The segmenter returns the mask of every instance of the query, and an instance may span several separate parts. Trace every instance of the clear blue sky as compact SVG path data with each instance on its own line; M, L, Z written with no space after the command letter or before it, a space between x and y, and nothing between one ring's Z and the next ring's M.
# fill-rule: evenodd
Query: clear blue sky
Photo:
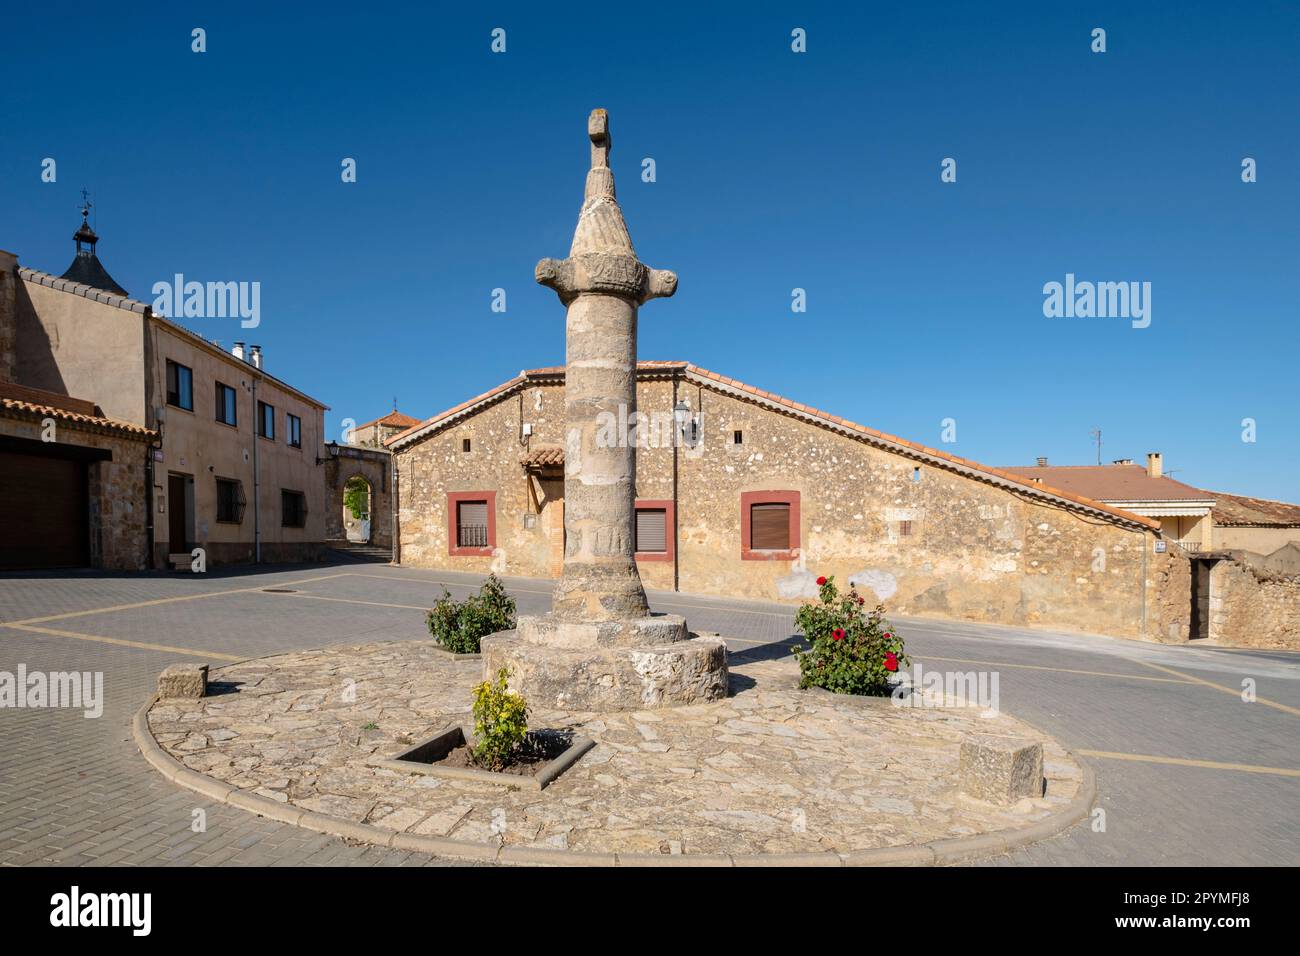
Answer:
M1300 404L1296 397L1300 309L1300 4L1288 3L743 4L723 13L703 4L606 5L593 17L563 4L409 6L320 3L285 11L273 4L98 4L12 20L0 38L0 245L34 268L61 273L71 260L80 188L92 191L102 260L118 282L147 302L152 284L182 271L189 279L262 283L262 327L246 333L231 318L188 321L209 339L259 341L270 370L332 406L327 422L378 417L392 406L424 418L531 367L563 363L563 308L531 278L538 258L567 254L588 161L584 119L596 105L610 109L619 194L641 259L680 274L679 294L642 309L640 357L686 360L881 429L991 464L1092 462L1091 428L1103 428L1105 460L1160 450L1177 478L1214 489L1300 501ZM1085 280L1152 282L1152 326L1136 330L1124 319L1044 318L1042 285L1070 272ZM957 184L939 182L942 158L958 160ZM358 183L339 181L344 156L358 160ZM42 158L58 160L58 183L40 182ZM807 29L808 53L790 52L792 28ZM808 312L791 313L791 288L807 289ZM1107 53L1090 52L1092 27L1107 29ZM190 30L206 28L208 52L191 53ZM489 52L492 28L507 30L507 53ZM507 289L508 313L490 311L492 288ZM1242 184L1240 162L1256 158L1259 182ZM956 419L958 442L941 445L941 420ZM658 182L640 182L641 159L655 158ZM1240 421L1257 419L1258 442L1242 443Z

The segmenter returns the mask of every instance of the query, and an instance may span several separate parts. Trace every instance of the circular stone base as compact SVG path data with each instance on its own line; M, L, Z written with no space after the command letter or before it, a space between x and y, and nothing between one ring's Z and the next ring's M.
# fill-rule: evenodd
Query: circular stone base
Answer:
M482 638L481 649L484 677L491 678L503 667L510 668L509 686L538 707L596 712L648 709L714 701L726 697L729 682L725 642L717 637L696 637L675 643L626 647L556 647L521 640L512 630Z
M1006 714L987 715L975 708L898 706L889 698L864 698L799 688L795 661L732 658L731 696L701 705L595 714L549 710L529 701L530 726L568 730L597 744L542 792L394 771L373 762L392 758L445 727L471 722L472 687L481 679L481 661L447 654L428 640L340 646L284 654L215 668L211 677L230 691L198 699L151 700L136 716L133 734L148 762L169 780L224 804L311 830L401 849L481 861L575 865L703 864L853 865L951 863L1040 840L1086 818L1096 792L1092 774L1052 739ZM1009 807L969 800L958 791L960 745L972 732L1031 738L1043 744L1045 795Z

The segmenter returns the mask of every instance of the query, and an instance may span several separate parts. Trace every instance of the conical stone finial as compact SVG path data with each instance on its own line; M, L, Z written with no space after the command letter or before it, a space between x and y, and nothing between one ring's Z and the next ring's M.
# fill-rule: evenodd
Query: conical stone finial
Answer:
M615 295L638 304L653 298L672 296L676 292L677 276L669 271L649 268L638 260L616 196L613 173L608 164L612 144L607 110L595 109L588 118L588 135L591 141L591 168L587 175L583 202L568 259L543 259L537 265L535 275L539 283L555 290L565 305L584 292Z

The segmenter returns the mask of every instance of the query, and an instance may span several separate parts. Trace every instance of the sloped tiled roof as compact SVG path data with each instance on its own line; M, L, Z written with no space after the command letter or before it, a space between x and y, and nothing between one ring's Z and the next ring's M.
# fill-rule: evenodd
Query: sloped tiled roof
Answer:
M158 432L136 424L108 418L94 413L94 404L87 401L10 383L0 383L0 409L13 416L31 420L49 418L74 424L92 431L101 431L146 440L157 440Z
M395 410L382 417L358 426L353 430L359 430L374 426L393 427L405 429L421 424L421 420Z
M1234 527L1300 527L1300 505L1259 498L1235 495L1219 492L1203 492L1217 500L1212 519L1216 526Z
M520 459L520 463L526 468L538 468L563 466L565 461L564 449L557 446L543 446L531 451Z
M1096 514L1116 523L1159 531L1160 522L1109 505L1072 491L1029 480L1018 474L988 466L882 432L685 362L639 361L638 378L679 374L691 381L764 404L782 413L797 417L903 455L1017 492L1070 508ZM385 445L395 451L518 389L545 381L563 380L564 366L555 366L522 371L514 378L396 435L386 441Z
M1136 464L1113 464L1109 465L1051 466L1007 466L1002 469L1025 478L1101 501L1149 502L1202 501L1213 499L1213 495L1165 476L1151 478L1144 466Z

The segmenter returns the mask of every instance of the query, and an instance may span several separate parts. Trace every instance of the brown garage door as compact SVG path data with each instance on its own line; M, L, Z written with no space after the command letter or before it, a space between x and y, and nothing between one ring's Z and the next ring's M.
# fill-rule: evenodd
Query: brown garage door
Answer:
M87 466L86 461L31 455L0 450L0 501L3 505L3 532L0 536L0 570L78 567L88 565Z

